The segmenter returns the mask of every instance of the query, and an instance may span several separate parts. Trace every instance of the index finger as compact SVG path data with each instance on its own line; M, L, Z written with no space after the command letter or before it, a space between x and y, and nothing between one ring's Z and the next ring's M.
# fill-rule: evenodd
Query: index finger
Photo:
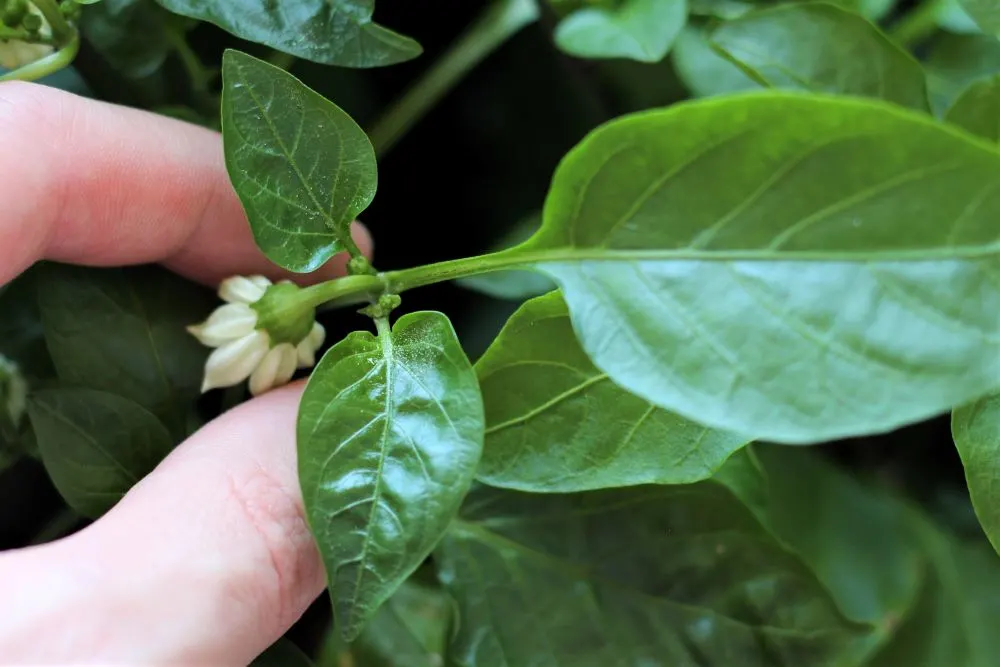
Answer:
M212 284L234 274L263 273L273 278L292 276L269 262L255 245L239 201L227 177L219 134L207 129L151 113L91 100L37 84L0 82L0 285L8 281L39 259L103 266L160 262L193 279ZM311 282L342 273L345 258L341 255L312 275L298 277L300 282ZM370 254L371 240L364 228L355 224L352 236L365 253Z

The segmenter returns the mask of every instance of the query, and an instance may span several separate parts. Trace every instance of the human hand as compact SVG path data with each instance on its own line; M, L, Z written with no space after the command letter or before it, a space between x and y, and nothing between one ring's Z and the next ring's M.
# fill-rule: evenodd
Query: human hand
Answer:
M295 462L295 416L301 388L293 385L264 395L224 414L183 443L104 517L80 532L52 544L0 553L0 664L245 665L285 632L324 588L323 568L303 516ZM6 283L39 259L103 266L157 262L193 279L213 285L228 275L262 273L273 278L291 277L269 264L257 249L224 169L220 138L209 131L166 118L84 99L38 85L0 83L0 284ZM308 278L321 281L344 271L341 257ZM354 239L367 254L372 246L367 232L356 224Z

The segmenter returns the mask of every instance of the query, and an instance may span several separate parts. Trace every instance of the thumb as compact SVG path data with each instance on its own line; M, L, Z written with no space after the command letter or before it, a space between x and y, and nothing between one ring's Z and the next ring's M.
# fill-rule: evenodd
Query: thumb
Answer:
M5 590L4 611L0 611L0 654L16 662L56 664L107 663L183 665L246 665L285 632L324 588L323 566L305 520L296 471L295 420L302 387L300 383L267 394L227 412L188 439L105 516L81 532L53 544L0 555L0 589Z

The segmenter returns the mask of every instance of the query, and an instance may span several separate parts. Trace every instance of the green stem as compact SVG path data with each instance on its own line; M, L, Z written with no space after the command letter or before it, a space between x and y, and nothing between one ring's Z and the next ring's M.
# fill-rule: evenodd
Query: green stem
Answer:
M40 11L52 30L56 43L64 47L78 40L77 31L68 23L54 0L31 0L35 7Z
M522 28L537 19L539 11L535 0L497 0L488 7L438 61L433 64L392 106L386 114L376 122L369 133L377 155L384 156L404 134L425 115L428 110L451 90L461 78Z
M903 47L910 48L923 42L938 29L938 20L943 0L926 0L913 10L906 14L889 29L888 36Z
M0 76L0 81L14 80L33 81L43 78L60 70L71 64L79 49L79 39L75 34L73 39L59 50L43 58Z

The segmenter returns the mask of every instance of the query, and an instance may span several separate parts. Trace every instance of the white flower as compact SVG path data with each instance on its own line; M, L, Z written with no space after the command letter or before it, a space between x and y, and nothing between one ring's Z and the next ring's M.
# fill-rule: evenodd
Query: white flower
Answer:
M0 67L11 70L30 64L46 56L54 50L51 45L24 42L19 40L11 40L7 41L0 41Z
M204 345L216 348L207 359L202 392L221 387L233 386L249 378L249 387L252 395L259 395L289 382L297 368L307 368L315 364L315 353L324 342L325 332L322 326L314 322L307 336L296 344L286 341L273 344L271 335L266 330L258 328L258 312L251 306L263 298L272 283L264 276L236 276L223 281L219 288L219 297L228 303L215 310L204 323L187 328Z

